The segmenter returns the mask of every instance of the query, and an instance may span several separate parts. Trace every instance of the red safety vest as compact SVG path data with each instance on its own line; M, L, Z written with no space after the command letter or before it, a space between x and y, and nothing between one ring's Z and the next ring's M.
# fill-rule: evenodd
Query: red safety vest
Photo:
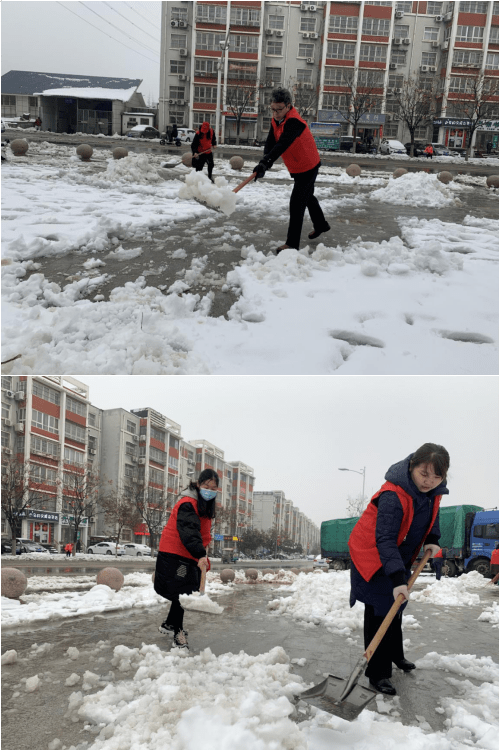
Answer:
M351 557L356 567L367 582L380 569L382 565L376 542L376 534L377 506L370 502L353 529L348 542ZM403 508L403 518L397 540L397 546L401 545L409 531L413 518L414 513L412 497L400 487L390 482L386 482L372 498L371 501L376 500L384 491L392 491L396 493ZM422 544L433 525L439 509L439 504L442 496L435 496L434 501L431 521L421 543L417 548L413 556L412 561L416 558Z
M167 523L162 532L159 548L160 551L178 555L195 560L199 560L193 557L182 543L177 528L177 518L179 507L184 503L191 503L198 514L197 497L194 491L188 490L185 494L180 497L173 510ZM211 518L200 517L201 534L203 545L207 548L211 540Z
M490 565L499 565L499 550L495 548L492 552L491 558Z
M197 132L199 136L199 143L197 149L198 153L203 152L212 152L212 142L214 131L211 127L207 133L202 132L201 127Z
M437 554L434 555L434 558L443 558L443 553L442 549L440 549Z
M305 124L305 128L299 137L295 139L282 155L282 158L290 174L301 173L308 171L317 166L320 161L320 156L310 129L293 106L280 124L277 124L274 118L272 118L272 125L276 143L282 135L285 124L288 120L294 118Z

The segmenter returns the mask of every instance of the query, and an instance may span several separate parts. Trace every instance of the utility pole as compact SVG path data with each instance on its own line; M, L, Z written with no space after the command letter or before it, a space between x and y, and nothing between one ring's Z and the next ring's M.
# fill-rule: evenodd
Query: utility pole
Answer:
M229 26L224 42L220 42L221 52L221 56L218 64L217 65L217 91L216 114L215 132L216 132L217 141L220 145L224 141L223 134L220 133L220 116L221 94L221 89L222 71L224 67L226 54L229 44L230 27Z

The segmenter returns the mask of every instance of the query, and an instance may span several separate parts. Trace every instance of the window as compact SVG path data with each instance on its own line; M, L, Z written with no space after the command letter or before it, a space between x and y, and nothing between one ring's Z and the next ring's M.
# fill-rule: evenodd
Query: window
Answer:
M58 405L60 404L60 393L57 391L36 381L33 381L33 394L45 400Z
M136 456L136 448L134 443L132 443L126 442L125 447L125 453L128 455L132 456Z
M75 400L70 397L66 397L66 409L72 412L81 416L86 417L87 411L87 405L79 401Z
M473 528L473 536L476 537L486 539L498 539L499 529L498 523L489 524L477 525Z
M231 34L229 40L229 50L243 53L258 53L258 35L235 35Z
M247 63L239 61L230 61L228 65L228 79L247 80L256 81L257 77L257 67L255 63Z
M29 104L27 105L31 108L35 107L35 109L38 105L38 98L36 97L30 97L28 98Z
M139 448L139 457L145 457L146 455L146 447L145 445L141 445Z
M269 40L267 42L266 54L271 55L282 56L283 52L283 42L279 41Z
M32 426L51 432L58 434L58 426L59 420L56 418L36 410L32 410Z
M436 66L437 53L435 52L422 52L421 59L421 64L423 65L432 66Z
M97 416L95 413L89 412L88 418L88 422L89 426L96 427L97 423Z
M52 441L33 435L31 435L30 444L32 452L37 453L48 454L54 457L58 458L60 455L60 445Z
M351 43L335 42L328 41L327 46L327 57L332 59L355 60L355 44Z
M198 22L202 22L222 24L226 24L227 16L227 7L223 6L209 5L205 3L197 3L196 8L196 19Z
M247 26L260 27L260 10L258 9L237 7L231 7L230 19L231 25L242 26Z
M323 109L332 110L337 110L342 111L347 110L348 106L348 97L344 95L325 93L323 97Z
M207 466L211 468L213 468L214 464L214 458L210 455L206 453L205 452L204 460L205 466Z
M217 99L217 87L199 86L194 86L194 101L202 103L216 103Z
M407 51L402 49L392 49L391 54L390 62L400 65L406 65L406 59Z
M427 2L427 6L426 13L428 15L441 15L442 11L442 7L443 3L441 2Z
M425 27L424 30L423 40L426 41L435 41L439 39L439 28L437 27Z
M172 435L170 435L169 438L169 446L173 448L178 450L179 448L179 439Z
M477 26L457 26L456 42L457 41L474 42L479 43L483 41L484 28Z
M203 122L207 121L210 122L210 118L214 116L214 112L203 112L198 110L193 113L193 126L196 130ZM184 121L178 121L178 124L180 124Z
M2 94L1 97L1 104L4 105L11 105L15 106L16 102L16 97L12 95L6 95Z
M132 478L134 474L134 469L133 465L131 465L125 464L124 471L124 473L125 477Z
M127 420L126 423L126 431L132 434L135 434L136 432L136 425L133 421L129 420Z
M397 24L395 24L394 31L394 37L397 38L408 38L409 36L409 25Z
M7 403L2 402L2 410L1 417L4 418L9 419L10 415L10 405L6 404Z
M377 45L361 44L360 53L360 61L364 61L385 62L386 58L387 46Z
M165 434L164 432L159 430L152 426L151 429L151 437L159 441L164 444L165 444Z
M493 15L499 15L499 4L498 0L495 0L493 3L493 12L492 10Z
M336 85L347 86L352 78L352 69L344 69L337 67L325 67L325 84L332 85Z
M97 438L94 436L89 436L88 439L88 446L89 450L91 448L95 450L97 447Z
M217 61L208 59L195 59L195 75L198 75L206 77L217 77Z
M498 44L499 42L499 27L497 26L491 26L490 31L489 43L492 44Z
M420 126L415 129L415 139L418 140L427 140L429 137L428 127L426 126Z
M273 29L280 30L284 30L284 15L269 14L267 22L268 28Z
M362 26L362 33L377 36L389 36L390 24L390 19L363 18Z
M81 426L66 420L65 425L65 437L66 437L79 442L84 443L86 442L86 429Z
M164 473L156 468L149 467L149 481L157 484L163 487L164 483Z
M495 53L488 53L486 57L486 63L485 68L491 70L498 70L499 66L499 52Z
M482 51L454 50L453 54L453 58L452 65L469 65L475 67L480 67L482 60Z
M451 77L450 81L449 92L464 93L468 90L468 85L467 83L468 79L464 76L458 77Z
M9 447L10 445L10 437L8 432L2 430L1 433L1 446L4 447Z
M300 82L308 83L312 83L312 70L310 69L297 69L296 73L297 81Z
M316 20L315 16L300 16L300 32L316 32Z
M1 387L4 389L11 390L12 388L12 378L10 377L2 376L1 383Z
M412 2L396 2L396 5L395 10L398 11L402 11L405 13L411 13L412 9Z
M18 436L16 440L16 447L17 453L24 454L25 447L25 443L24 436Z
M170 60L170 74L185 74L186 70L186 61L182 60Z
M71 464L78 465L84 465L84 454L81 452L69 447L64 446L64 461Z
M378 71L371 69L361 69L358 73L358 80L357 82L358 86L367 87L374 87L383 86L384 75L383 71Z
M168 465L173 468L178 469L178 459L175 457L169 455L168 460Z
M404 75L393 74L389 74L388 83L389 88L402 88L404 79Z
M174 7L171 9L170 16L171 20L180 20L187 21L188 17L187 8Z
M275 67L265 67L265 77L266 81L273 81L273 85L276 86L281 83L282 72L281 68Z
M170 109L169 112L169 121L171 125L175 123L179 126L185 125L183 124L185 119L183 111L181 110L178 111ZM198 123L196 127L198 127L203 121L208 118L205 117Z
M314 45L312 44L299 43L298 53L298 57L309 58L314 57Z
M150 459L157 462L165 466L166 462L166 454L158 449L154 448L155 447L150 446Z
M488 12L487 11L488 2L460 2L460 9L459 7L460 12L469 13L480 13L484 14Z
M330 16L329 25L329 33L350 33L354 34L357 33L358 25L358 16Z
M176 34L172 33L170 39L170 48L174 48L178 49L187 47L187 34Z
M30 478L36 482L45 483L45 482L53 484L56 482L56 470L44 466L36 465L31 465L30 474Z
M395 114L400 112L400 105L398 101L393 97L391 97L387 99L386 104L386 112Z

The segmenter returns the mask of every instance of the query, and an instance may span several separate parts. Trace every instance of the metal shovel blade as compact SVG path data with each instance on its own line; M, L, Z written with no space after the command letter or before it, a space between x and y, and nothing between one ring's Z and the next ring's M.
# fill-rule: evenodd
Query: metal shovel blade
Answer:
M376 696L377 692L370 688L363 687L355 683L346 697L342 698L346 691L347 683L346 679L329 674L325 680L300 694L298 698L309 702L328 712L341 716L345 719L352 720L356 718L370 701Z

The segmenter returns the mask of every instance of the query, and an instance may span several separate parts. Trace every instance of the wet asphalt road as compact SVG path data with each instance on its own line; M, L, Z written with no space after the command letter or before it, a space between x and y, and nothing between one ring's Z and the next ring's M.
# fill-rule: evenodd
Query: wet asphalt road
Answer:
M171 638L158 633L157 626L166 616L167 604L146 609L86 617L2 631L2 651L16 649L19 662L2 668L2 749L47 749L54 738L58 737L66 747L92 742L95 734L83 729L83 722L75 723L65 717L69 696L77 687L64 686L64 681L73 671L81 675L87 669L102 676L102 687L110 680L127 680L133 673L117 673L111 662L114 646L123 644L133 649L145 644L157 644L166 650L170 650ZM324 627L306 627L286 616L277 616L266 610L266 603L278 595L275 585L263 584L237 584L228 595L211 596L226 608L221 616L187 611L185 619L192 654L209 647L215 655L243 650L252 655L261 654L278 645L285 649L290 658L307 658L304 667L294 666L294 670L306 680L318 683L327 672L343 678L348 676L363 651L361 631L353 634L354 643L349 643L345 637L329 633ZM498 587L491 586L477 592L482 599L479 606L460 608L412 602L407 610L423 628L404 632L411 642L406 652L407 659L415 660L431 652L490 656L498 663L498 630L486 622L477 622L478 615L498 598ZM408 725L419 725L417 716L426 718L433 730L443 730L446 716L435 712L441 696L453 696L454 689L444 671L422 669L406 674L394 669L393 680L398 692L401 721ZM19 680L37 674L42 678L42 687L27 697ZM52 644L50 653L39 656L31 654L33 645ZM77 661L70 661L65 653L70 646L79 648L80 655ZM98 653L103 660L97 664L91 653L101 640L106 644ZM414 590L427 586L429 576L423 575ZM375 711L377 706L373 701L369 708ZM16 699L12 696L17 690L21 693ZM481 682L470 679L476 686Z

